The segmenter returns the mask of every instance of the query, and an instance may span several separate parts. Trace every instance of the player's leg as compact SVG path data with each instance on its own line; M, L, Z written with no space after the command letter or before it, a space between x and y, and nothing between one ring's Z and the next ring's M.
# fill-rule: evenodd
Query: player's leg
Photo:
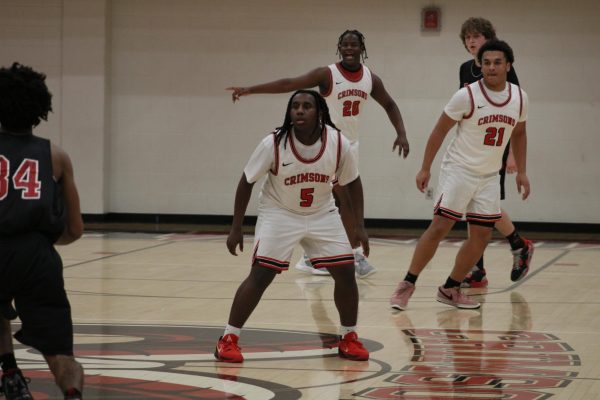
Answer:
M491 237L495 223L501 218L500 202L499 177L495 173L485 177L477 177L472 197L466 207L466 218L469 225L469 233L468 237L459 250L456 257L454 266L444 285L438 288L437 301L460 308L479 308L480 304L464 295L460 289L461 283L471 267L482 255Z
M10 322L5 318L0 316L0 365L2 369L2 375L0 379L0 395L4 395L8 399L15 398L32 399L27 386L27 381L23 376L21 371L18 367L13 348Z
M12 305L12 296L8 294L11 290L8 286L12 280L13 274L17 270L18 266L8 260L14 260L14 252L8 245L4 244L0 246L0 259L3 260L0 264L0 273L3 278L0 282L0 366L2 370L2 375L0 379L0 398L3 394L8 398L13 398L17 396L28 395L28 391L26 381L18 367L14 352L13 341L10 320L14 319L18 316Z
M228 322L223 334L218 340L214 354L216 359L227 362L243 362L243 357L238 342L243 327L258 304L264 292L278 273L288 270L291 256L294 248L299 242L304 233L304 218L277 208L269 208L260 211L256 224L252 265L249 274L237 289L230 311Z
M334 267L331 268L331 275L335 282L334 291L334 301L340 317L340 322L342 326L348 327L352 327L356 326L357 321L359 298L358 289L354 273L354 267L352 263Z
M487 287L488 284L487 273L484 266L484 257L483 254L480 258L470 270L465 277L461 283L461 287L466 288L478 288Z
M463 243L456 256L454 267L444 285L439 287L436 299L440 302L460 308L479 308L481 304L466 296L460 289L461 283L473 264L480 258L491 237L493 228L493 224L483 225L469 223L469 236Z
M510 245L513 256L513 264L511 272L511 281L518 281L527 275L534 250L533 242L520 236L506 211L503 208L501 220L496 223L496 229L506 238Z
M455 261L455 265L450 275L450 277L460 283L471 267L481 256L491 237L493 227L490 225L480 225L470 222L469 225L469 236L463 243L457 254Z
M416 281L419 275L435 254L441 240L445 238L455 224L455 220L439 215L434 215L431 223L427 229L418 240L408 271L403 281L399 283L390 299L390 306L395 309L400 310L406 310L408 302L415 289Z
M343 358L358 361L364 361L369 359L369 353L358 339L358 335L356 331L359 299L353 262L342 266L331 268L331 275L335 281L334 296L334 301L340 317L340 341L338 347L338 354Z
M17 271L27 271L27 278L20 281L21 288L14 296L15 307L21 322L21 326L14 336L18 341L37 350L42 354L73 353L73 334L70 303L67 298L64 285L62 260L48 239L44 235L37 233L32 233L19 239L19 243L15 245L15 253L12 259ZM15 386L20 388L19 396L11 397L5 393L6 398L32 399L27 386L28 379L23 378L22 374L17 370ZM6 371L2 380L5 385Z
M276 270L264 267L255 262L252 266L249 274L243 282L239 286L234 297L228 321L229 325L231 325L241 329L259 302L264 292L271 283L277 274Z
M399 283L390 300L390 307L400 310L405 310L409 300L414 291L417 278L435 254L441 240L445 238L453 227L456 221L460 220L476 186L477 180L460 169L443 167L440 172L439 182L437 190L438 197L434 206L434 215L431 223L427 229L422 235L417 243L408 271L403 281Z
M260 265L255 261L248 276L239 286L234 297L229 316L228 323L217 343L214 354L215 358L220 361L236 363L243 361L243 356L238 343L242 328L258 304L264 292L273 280L277 273L276 271Z
M334 301L340 317L340 342L338 348L339 356L358 361L369 359L369 354L358 339L356 331L358 313L359 295L355 276L354 259L350 245L339 214L327 212L319 215L311 216L309 222L308 236L303 239L301 243L313 260L315 267L326 267L334 280Z
M82 400L83 382L84 379L83 368L80 363L78 363L72 355L59 355L44 355L49 367L55 378L55 381L57 385L65 395L65 400Z
M354 229L354 214L351 208L352 207L350 197L345 187L334 184L333 189L333 194L340 212L340 214L344 227L344 229L349 239L353 237L352 233ZM372 266L364 255L363 250L359 243L351 243L353 250L356 277L363 279L377 272L376 268ZM340 197L344 197L345 201L340 201Z

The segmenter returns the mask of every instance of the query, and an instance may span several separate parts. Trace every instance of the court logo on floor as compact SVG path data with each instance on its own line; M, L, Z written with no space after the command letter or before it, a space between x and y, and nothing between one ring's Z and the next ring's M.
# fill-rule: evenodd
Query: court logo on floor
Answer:
M215 361L213 354L218 337L222 334L223 327L77 324L75 328L75 355L85 368L85 399L140 399L148 400L216 398L259 400L267 399L282 400L294 400L301 398L301 393L296 389L268 381L242 377L238 372L248 364L229 364ZM337 335L282 330L263 330L245 329L243 333L243 350L246 361L257 360L280 360L321 357L337 354ZM27 377L31 378L30 389L36 400L55 398L60 395L41 355L33 350L17 345L15 351L19 364ZM365 344L373 350L382 348L381 344L366 340Z

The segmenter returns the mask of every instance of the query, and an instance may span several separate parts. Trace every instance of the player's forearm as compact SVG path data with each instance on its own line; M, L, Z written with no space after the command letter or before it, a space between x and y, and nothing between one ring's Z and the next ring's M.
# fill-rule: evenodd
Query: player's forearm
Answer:
M398 137L406 137L406 132L401 114L399 108L394 102L390 107L386 108L386 112L390 121L394 127Z
M352 208L354 214L355 228L364 227L364 200L362 184L360 176L352 182L347 185L348 191L350 196Z
M274 81L262 84L260 84L248 87L247 90L248 94L267 94L286 93L303 88L295 84L293 79L289 78L285 78Z
M421 170L430 171L433 162L440 148L444 138L434 131L430 136L426 145L426 146L423 158Z
M519 173L526 174L526 163L527 141L527 137L525 131L513 136L511 139L511 144L516 166Z
M69 160L63 167L63 175L60 182L63 190L63 199L66 218L65 217L66 224L65 229L55 244L60 245L64 245L69 244L79 239L83 235L84 226L81 214L79 195L75 184L72 167Z
M65 229L61 235L55 243L57 245L66 245L72 243L77 240L82 236L83 232L83 223L80 223L81 228L74 228L69 226L65 228Z
M232 230L241 230L243 223L245 215L246 210L250 200L252 192L253 184L248 183L246 179L245 174L243 174L238 184L235 197L234 206L234 213L232 223Z
M452 120L444 111L439 118L429 137L424 154L422 166L422 170L429 171L434 160L448 132L456 123L456 121Z

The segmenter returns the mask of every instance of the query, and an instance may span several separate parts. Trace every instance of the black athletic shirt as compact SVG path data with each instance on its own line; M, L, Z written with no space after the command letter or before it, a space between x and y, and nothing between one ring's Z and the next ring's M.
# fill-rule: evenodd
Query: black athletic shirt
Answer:
M6 133L0 133L0 238L14 236L26 233L39 232L47 236L53 242L57 240L64 228L64 210L60 185L55 182L53 175L50 141L33 135L14 135Z

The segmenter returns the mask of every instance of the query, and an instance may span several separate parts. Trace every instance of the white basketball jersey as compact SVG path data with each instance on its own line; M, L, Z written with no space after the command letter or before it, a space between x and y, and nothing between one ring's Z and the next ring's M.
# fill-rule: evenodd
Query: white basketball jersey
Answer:
M351 72L344 69L339 62L328 66L330 73L329 93L321 93L326 100L330 113L333 122L352 143L358 141L359 129L359 118L364 106L370 95L372 88L372 78L370 69L361 63L361 68L355 72Z
M517 123L525 119L523 105L523 93L518 86L507 82L507 89L503 92L490 93L481 80L464 87L458 91L445 109L446 114L455 120L459 120L457 133L448 146L442 162L446 164L457 164L476 174L483 175L496 173L501 169L503 152ZM467 91L470 101L470 110L461 118L452 114L452 103L454 99L466 93L461 91ZM496 102L491 99L503 94L503 102Z
M342 186L358 178L357 162L350 150L350 142L336 130L331 127L326 126L322 133L321 139L311 146L304 145L297 140L292 132L288 132L286 139L281 140L277 144L275 134L271 135L263 140L249 161L244 171L248 182L254 182L267 172L267 178L264 183L259 198L259 207L280 207L295 213L305 215L312 214L325 210L336 209L332 193L332 186L331 182L335 176ZM310 157L305 156L310 153Z

